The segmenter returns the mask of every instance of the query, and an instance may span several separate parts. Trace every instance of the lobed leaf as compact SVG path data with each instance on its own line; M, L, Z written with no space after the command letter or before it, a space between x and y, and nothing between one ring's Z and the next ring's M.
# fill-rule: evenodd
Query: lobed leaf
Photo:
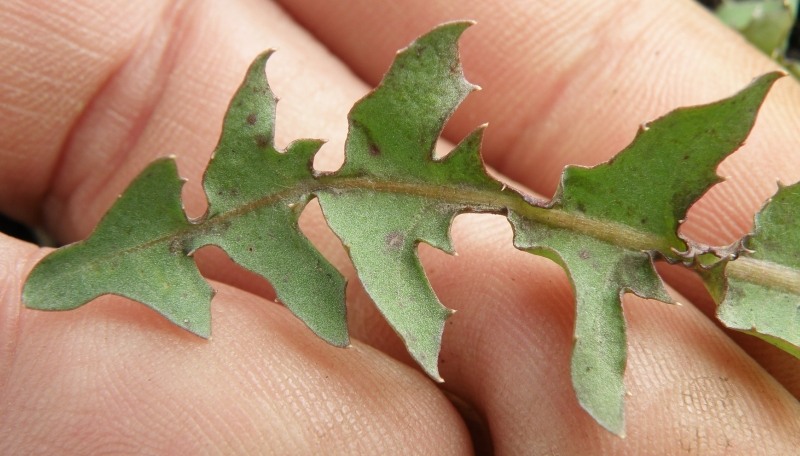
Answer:
M797 0L723 0L716 11L717 16L728 25L737 30L749 41L767 55L775 57L784 52L787 47L794 23L797 10Z
M316 249L299 230L298 220L316 185L311 161L323 142L316 140L298 140L289 145L285 153L279 153L274 146L275 109L277 101L269 87L264 70L270 51L258 57L251 66L244 82L234 97L225 118L222 135L204 176L203 184L209 201L209 208L205 224L215 226L193 240L193 248L208 244L218 245L237 263L269 280L279 300L318 335L334 345L345 346L349 344L346 318L344 278Z
M479 155L482 127L468 137L442 161L434 159L434 148L445 122L474 86L465 81L458 55L457 39L471 23L459 22L441 26L421 37L397 55L395 61L378 88L356 103L349 115L350 128L347 140L344 166L331 177L340 181L359 180L370 182L369 188L338 186L316 192L330 226L346 246L365 288L387 320L403 340L412 356L431 377L440 380L437 364L444 324L452 311L443 306L432 290L417 256L417 243L424 242L448 252L452 251L449 230L452 219L460 212L481 210L480 206L455 202L463 192L498 192L502 186L486 174Z
M203 337L210 336L210 309L211 289L203 280L189 255L204 245L219 245L236 262L270 280L280 300L318 335L334 345L345 346L349 344L345 313L343 277L310 243L299 231L298 219L315 183L310 161L322 142L309 140L295 141L284 154L274 149L273 136L276 100L267 84L264 68L269 52L258 57L251 66L244 82L234 97L225 119L222 136L204 177L209 206L206 216L193 224L187 220L180 203L180 182L173 160L159 160L142 173L113 207L88 240L55 251L35 267L23 290L23 300L29 308L60 310L75 308L103 294L118 294L148 305L175 323Z
M623 377L626 361L625 326L621 306L621 295L626 292L666 302L672 302L654 268L652 258L656 251L669 258L688 247L677 233L689 207L709 188L720 180L715 171L716 165L741 145L752 127L757 112L769 88L781 73L771 73L760 78L744 90L730 98L704 106L679 109L641 129L632 144L608 162L591 168L570 166L565 169L559 188L548 209L571 215L572 230L542 223L517 211L510 211L509 218L515 230L514 245L520 249L552 258L567 270L575 291L577 306L571 373L573 384L580 403L595 419L611 431L621 435L624 431L624 388ZM589 227L582 233L574 231L579 222Z
M203 337L209 337L211 328L210 303L214 292L203 279L192 260L187 256L183 246L172 234L191 230L191 224L186 218L180 203L180 192L183 183L178 177L174 159L162 159L156 161L141 173L101 221L90 238L54 251L37 264L24 285L23 300L28 308L47 310L66 310L78 307L104 294L116 294L144 303L177 325Z
M745 89L730 98L703 106L678 109L670 114L643 126L632 143L608 162L591 168L569 166L565 169L553 206L592 219L600 219L623 225L643 234L655 236L653 244L641 246L671 256L671 250L686 250L686 244L679 238L678 229L691 205L712 186L721 181L716 172L717 165L742 145L752 128L759 108L772 84L783 75L779 72L772 72L757 79Z
M180 204L181 183L173 159L157 160L133 182L87 240L55 251L36 266L25 286L22 300L31 308L62 310L75 308L102 294L117 294L145 303L178 325L207 338L210 333L210 302L213 292L200 275L190 255L205 244L221 246L233 260L270 281L281 301L323 339L340 347L349 344L345 315L344 278L299 231L298 217L310 198L318 197L326 220L345 245L367 292L425 372L440 381L437 364L444 324L452 312L439 301L420 263L417 250L421 241L447 252L453 251L449 230L454 216L464 212L505 213L514 229L514 246L552 259L565 268L575 290L577 311L571 367L573 385L582 406L601 424L616 434L624 434L625 323L621 303L622 293L671 302L653 266L654 258L702 266L710 289L721 299L720 318L731 326L752 331L798 356L798 261L798 223L791 213L800 192L795 186L782 189L760 215L747 247L754 249L735 262L721 261L715 249L702 249L677 234L689 207L719 179L714 169L745 140L767 91L780 73L766 74L735 96L704 106L680 109L642 128L631 145L609 162L590 168L567 166L554 199L547 205L528 200L488 176L479 153L484 126L478 128L442 159L435 158L434 149L445 122L475 86L465 80L456 43L470 22L441 25L402 50L379 86L352 107L343 167L333 174L316 175L311 164L321 141L295 140L284 153L274 148L275 99L263 71L270 52L256 58L230 105L219 142L202 181L210 207L202 220L188 221Z
M763 339L800 358L800 217L797 210L800 205L800 183L786 187L781 187L776 194L762 209L756 217L754 232L744 239L746 249L736 261L725 263L706 274L706 282L718 302L717 316L727 327L740 330Z

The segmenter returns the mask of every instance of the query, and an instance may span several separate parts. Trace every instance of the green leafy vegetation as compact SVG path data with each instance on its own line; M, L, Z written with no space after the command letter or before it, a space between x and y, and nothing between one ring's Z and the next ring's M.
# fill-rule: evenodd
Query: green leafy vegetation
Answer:
M798 4L797 0L723 0L716 9L716 14L722 21L742 34L748 41L785 67L796 77L800 77L800 62L787 56L790 38L797 16Z
M453 253L449 232L454 216L470 211L508 216L516 248L552 259L566 269L575 290L577 310L571 379L581 405L602 425L616 434L624 434L623 404L626 339L621 299L624 292L671 303L652 262L660 259L698 269L720 305L720 318L730 327L752 333L800 356L800 265L797 261L798 219L793 213L800 187L783 187L759 216L754 235L732 246L704 247L677 234L689 207L718 181L715 167L745 141L765 96L780 73L765 74L733 97L704 106L679 109L643 127L631 145L609 162L592 168L568 167L551 202L540 201L510 189L487 174L479 154L483 127L479 127L443 158L436 158L433 149L447 119L474 87L464 79L456 42L470 23L458 22L439 26L400 52L379 87L355 104L350 114L344 164L336 173L316 174L311 163L322 142L298 139L281 152L274 148L275 100L264 73L268 52L256 58L229 107L220 141L202 180L210 208L201 220L188 221L180 203L181 182L173 158L155 161L132 183L87 240L58 249L36 266L23 289L23 303L34 309L65 310L78 307L103 294L116 294L145 303L179 326L208 338L212 293L190 256L206 244L222 247L235 262L271 281L279 300L323 339L339 347L349 344L345 315L345 279L301 233L297 221L307 202L317 197L327 222L346 247L364 287L426 374L440 381L437 363L445 321L453 313L438 300L417 255L419 242Z

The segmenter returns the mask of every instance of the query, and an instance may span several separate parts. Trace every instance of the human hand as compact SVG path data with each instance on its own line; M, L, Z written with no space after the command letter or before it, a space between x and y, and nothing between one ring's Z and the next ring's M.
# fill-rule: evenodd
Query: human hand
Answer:
M772 66L689 1L606 2L590 11L578 11L570 2L521 2L499 6L477 1L390 4L287 1L281 7L265 1L213 2L124 2L7 2L0 6L0 83L0 210L23 221L42 224L62 243L84 238L133 177L154 158L175 153L182 174L190 179L184 192L189 215L202 214L204 201L199 181L220 130L222 115L251 58L267 47L279 48L267 67L272 87L279 97L277 144L305 136L329 139L316 165L331 170L341 163L348 108L381 77L396 49L439 22L467 17L479 21L462 39L465 73L485 91L471 95L449 124L444 136L455 143L478 124L491 121L484 146L485 158L499 173L540 194L551 195L564 164L596 164L627 145L639 124L676 107L712 101L730 95ZM438 386L411 367L400 343L359 288L344 253L311 206L303 220L307 233L351 280L349 314L354 344L348 351L327 346L280 306L271 303L271 289L212 249L198 253L199 263L218 291L213 303L214 337L210 343L179 331L142 305L106 296L74 312L46 313L24 310L19 302L21 283L43 250L1 236L0 377L0 453L58 452L225 453L464 454L471 447L466 425ZM440 367L448 391L474 406L485 417L497 454L679 453L683 451L788 454L800 444L800 363L750 340L739 345L704 316L710 304L698 282L672 269L664 273L685 297L682 308L625 297L629 336L627 437L621 440L599 427L578 405L568 379L574 302L564 273L549 261L514 250L506 221L488 216L463 216L453 226L458 259L421 247L422 257L435 288L445 305L459 310L446 327ZM798 85L786 78L774 87L746 147L720 168L732 180L709 193L694 210L685 231L694 239L722 245L746 232L759 205L774 191L775 178L791 183L800 179Z

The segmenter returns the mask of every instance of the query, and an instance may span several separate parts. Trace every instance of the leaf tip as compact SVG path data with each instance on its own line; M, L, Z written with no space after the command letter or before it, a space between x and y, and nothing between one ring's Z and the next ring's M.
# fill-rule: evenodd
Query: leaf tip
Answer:
M763 102L767 94L775 82L788 74L783 71L771 71L773 72L766 73L753 79L746 87L737 94L732 97L732 99L741 98L748 98L749 96L753 96L760 100L756 105L756 111Z
M457 21L446 22L437 26L430 31L419 38L414 42L417 43L422 42L430 39L434 39L438 36L452 33L455 37L454 43L465 30L475 24L477 22L473 20L461 20Z
M184 319L184 320L180 322L176 322L180 327L188 331L193 334L206 340L211 340L211 329L210 324L205 324L201 321L197 326L193 322L188 319Z
M265 67L266 63L271 56L276 50L272 48L269 48L258 54L250 66L249 72L258 71L264 72Z
M595 421L608 431L621 438L625 438L625 424L624 413L620 408L619 412L611 416L606 413L599 413L590 406L592 405L582 402L579 397L580 405Z

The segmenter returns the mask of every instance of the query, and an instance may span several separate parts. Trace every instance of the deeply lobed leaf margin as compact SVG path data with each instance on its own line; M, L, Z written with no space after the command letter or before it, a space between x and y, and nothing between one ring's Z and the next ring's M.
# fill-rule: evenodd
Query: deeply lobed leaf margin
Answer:
M464 79L456 44L469 21L440 25L397 55L406 65L432 71L429 91L399 91L391 86L408 84L406 68L396 62L381 85L359 102L351 112L345 165L334 174L314 174L311 163L321 141L298 140L282 152L273 146L275 101L263 71L270 53L259 55L231 104L220 143L203 180L210 204L206 218L189 222L182 211L173 160L158 161L142 173L110 211L89 239L50 254L34 269L22 294L27 307L51 310L75 308L105 293L121 295L147 304L183 328L205 337L210 334L210 302L213 291L200 277L190 257L196 249L209 244L219 245L238 263L270 280L284 303L319 336L335 345L348 346L344 299L344 279L301 233L296 222L306 202L317 196L330 225L344 243L369 294L405 342L413 357L432 378L440 380L437 361L445 319L452 313L436 298L415 252L421 241L452 254L449 230L453 217L464 212L483 212L507 215L515 230L515 247L556 260L567 270L578 299L575 348L573 354L573 383L582 406L606 428L620 435L624 434L623 377L625 362L625 333L620 298L625 293L671 302L652 266L653 258L696 265L697 257L713 257L705 275L716 296L726 300L727 279L723 268L736 270L734 259L741 251L720 258L715 249L703 248L680 237L677 231L689 206L719 180L713 168L744 141L755 119L755 114L778 73L766 74L735 96L706 106L680 109L648 125L654 131L671 122L719 109L721 114L710 115L721 130L736 122L725 134L716 128L695 131L696 141L707 141L717 147L713 153L703 152L698 179L681 184L684 194L667 208L663 226L637 214L622 216L612 212L618 202L605 203L575 195L575 190L595 178L625 163L634 163L636 173L626 168L619 178L599 177L605 188L631 191L626 177L648 172L647 148L638 147L654 136L643 128L632 145L610 162L588 169L570 167L565 171L559 191L549 204L510 190L487 174L480 156L481 127L442 160L433 159L433 146L450 114L474 87ZM80 252L101 237L107 227L123 226L149 212L147 206L120 223L113 220L137 192L146 192L144 181L156 192L168 193L171 232L133 246L133 251L145 251L145 246L158 246L160 256L171 258L185 279L178 287L195 307L194 314L187 315L186 299L160 305L157 298L109 287L79 293L68 301L61 300L59 290L69 289L76 278L59 269L67 252ZM380 230L367 237L349 220L380 194L385 206L433 220L407 231L386 218ZM394 130L390 127L405 111L384 113L381 106L401 106L410 99L423 108L417 113L426 120ZM258 246L230 240L254 235L254 225L284 232L280 241L270 241L270 230ZM396 288L381 272L392 261L404 278ZM795 343L785 346L785 336L757 333L799 357ZM607 258L619 257L601 269L583 266L599 252ZM173 278L157 277L148 282L171 288ZM375 119L387 114L390 129L379 130ZM398 296L415 295L412 304L398 306ZM257 178L264 180L265 188L240 186ZM376 108L365 108L388 92L390 101L379 102ZM609 335L583 345L592 332ZM443 103L440 112L424 103L430 99ZM155 171L165 175L155 184L146 178ZM584 298L599 290L604 298L597 300ZM84 262L101 271L90 257ZM412 81L411 88L419 90L420 81ZM291 238L289 250L279 247ZM304 251L302 261L290 259ZM243 149L250 157L240 161Z

